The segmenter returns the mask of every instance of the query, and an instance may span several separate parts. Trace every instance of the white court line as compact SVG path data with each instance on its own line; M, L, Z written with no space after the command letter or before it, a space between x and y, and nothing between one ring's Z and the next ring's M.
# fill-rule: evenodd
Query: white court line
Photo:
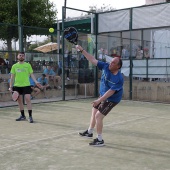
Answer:
M148 118L152 117L154 116L147 116L145 117L144 117L133 119L128 120L116 123L111 123L104 126L108 127L106 126L112 126L122 124L129 122L130 122L134 121Z
M19 143L20 144L11 145L4 147L0 148L0 150L1 150L14 147L28 144L33 143L34 143L45 140L53 139L57 137L60 137L73 134L76 133L80 132L79 131L75 132L76 131L68 133L67 133L63 135L59 135L51 137L39 139L40 140L35 140L27 142ZM113 123L105 125L104 128L106 126L110 126L122 124L129 122L136 121L136 120L145 119L150 117L154 117L152 116L147 116L149 117L145 117L133 119L128 120L116 123Z
M40 141L52 139L58 137L60 137L73 134L75 133L79 133L78 132L74 132L76 131L62 135L55 136L46 138L38 139L40 140L35 140L27 142L19 143L20 144L11 145L4 147L0 148L0 150L9 148L18 146L23 145L30 144L31 143L35 143Z

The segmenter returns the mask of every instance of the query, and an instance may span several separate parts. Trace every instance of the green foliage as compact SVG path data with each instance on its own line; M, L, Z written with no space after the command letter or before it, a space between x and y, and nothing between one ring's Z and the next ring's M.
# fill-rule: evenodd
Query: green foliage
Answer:
M55 8L54 4L52 3L48 0L20 0L21 2L21 11L23 30L23 37L30 36L34 34L38 35L47 34L48 34L48 30L55 22L57 11ZM0 11L0 39L5 40L10 40L14 38L18 39L18 11L17 6L18 8L17 0L1 0ZM36 29L39 27L43 28L45 29ZM31 26L33 27L35 28L31 28Z

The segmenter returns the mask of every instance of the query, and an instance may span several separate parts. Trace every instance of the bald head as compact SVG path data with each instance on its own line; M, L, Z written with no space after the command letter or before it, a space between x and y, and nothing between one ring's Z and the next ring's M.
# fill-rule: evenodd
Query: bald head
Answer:
M112 72L113 71L118 71L122 66L122 60L118 57L114 57L111 62L109 66L109 70Z

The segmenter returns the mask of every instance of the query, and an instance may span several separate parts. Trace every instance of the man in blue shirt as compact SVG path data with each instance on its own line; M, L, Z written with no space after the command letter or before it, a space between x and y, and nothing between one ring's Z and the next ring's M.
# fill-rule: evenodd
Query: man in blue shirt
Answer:
M44 98L47 98L46 91L47 89L51 89L48 83L48 79L47 79L45 74L41 74L43 75L36 80L41 84L41 88L40 89L44 94Z
M32 101L35 97L36 96L41 92L39 88L37 87L35 83L31 77L29 77L30 84L32 91L33 92L35 92L31 94L31 99Z
M104 146L104 141L102 138L103 120L106 115L110 112L112 108L118 104L121 101L123 93L123 84L124 82L123 77L120 71L119 70L122 66L122 60L118 57L114 57L110 63L110 64L100 61L96 60L93 56L85 51L82 47L78 45L76 48L79 51L93 64L99 68L101 71L102 69L102 74L100 84L100 95L98 99L93 101L92 104L93 105L91 118L89 128L85 131L78 134L81 136L90 138L93 137L93 131L96 124L97 138L92 141L94 142L89 143L89 145L94 146Z
M44 70L43 74L45 74L47 79L48 79L48 81L52 80L54 84L54 89L57 89L56 77L56 73L52 70L51 66L46 66L48 67Z

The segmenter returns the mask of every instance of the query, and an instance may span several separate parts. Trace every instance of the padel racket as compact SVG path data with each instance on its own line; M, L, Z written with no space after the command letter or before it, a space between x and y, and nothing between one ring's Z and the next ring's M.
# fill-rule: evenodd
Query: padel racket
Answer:
M12 91L12 97L13 101L17 101L19 97L19 93L16 91Z
M76 28L72 27L69 27L65 29L64 32L64 38L69 42L75 45L77 45L78 36L78 32L77 32Z

